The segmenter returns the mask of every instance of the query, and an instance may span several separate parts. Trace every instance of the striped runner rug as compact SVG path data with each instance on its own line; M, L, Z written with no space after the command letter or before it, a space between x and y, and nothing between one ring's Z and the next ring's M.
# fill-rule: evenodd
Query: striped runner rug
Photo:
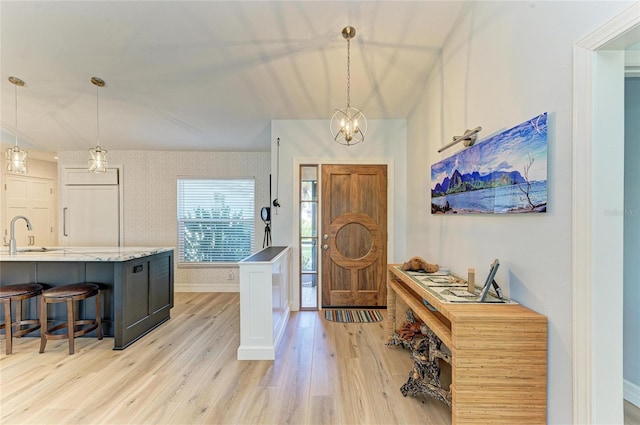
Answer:
M349 323L360 323L379 322L383 320L381 313L375 310L366 310L344 309L325 309L325 319L329 321Z

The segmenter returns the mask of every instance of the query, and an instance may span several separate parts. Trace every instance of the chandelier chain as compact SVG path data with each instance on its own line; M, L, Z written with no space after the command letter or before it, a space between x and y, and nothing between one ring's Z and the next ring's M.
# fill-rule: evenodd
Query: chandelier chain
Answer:
M331 134L335 142L349 146L360 143L364 141L367 127L366 119L362 111L352 107L350 94L351 86L351 45L350 40L355 37L356 31L354 27L348 26L343 28L342 33L343 38L347 40L347 59L346 104L346 108L335 109L330 121L329 126Z
M347 47L347 108L351 107L350 106L350 39L347 39L348 46Z

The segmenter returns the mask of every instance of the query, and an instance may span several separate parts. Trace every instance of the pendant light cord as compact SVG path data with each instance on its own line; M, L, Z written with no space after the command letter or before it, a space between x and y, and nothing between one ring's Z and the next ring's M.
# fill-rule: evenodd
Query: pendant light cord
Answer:
M100 86L96 85L96 102L97 106L96 109L97 129L97 147L100 147L100 137L99 118L99 87Z
M279 197L279 158L280 142L280 138L278 138L277 141L277 173L276 192L276 199L280 198Z
M280 138L277 138L277 155L276 162L277 160L276 171L276 196L272 203L275 208L275 212L277 216L278 213L278 209L280 206L280 204L278 200L279 196L279 160L280 142Z
M15 99L15 145L17 148L18 144L18 106L17 101L18 103L17 96L17 84L14 85Z

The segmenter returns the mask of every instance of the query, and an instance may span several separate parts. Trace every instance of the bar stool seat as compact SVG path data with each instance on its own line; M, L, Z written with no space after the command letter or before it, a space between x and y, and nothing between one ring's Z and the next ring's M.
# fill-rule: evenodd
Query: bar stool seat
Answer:
M20 337L41 328L39 319L22 319L22 301L40 295L43 289L42 285L34 283L26 283L24 284L16 284L0 286L0 299L4 307L4 323L0 325L0 329L5 329L6 349L6 355L12 354L12 337ZM15 301L16 305L15 321L12 320L12 305ZM28 326L25 328L21 327Z
M65 285L48 289L42 292L40 317L41 323L41 340L40 353L44 352L48 340L69 339L69 354L74 354L74 339L95 330L99 340L103 338L101 326L100 293L99 286L93 283L78 283ZM56 325L47 329L47 305L54 303L62 303L66 303L67 311L67 322ZM90 319L76 320L75 315L75 302L95 296L96 308L96 315L95 319ZM54 333L55 331L67 328L67 333Z

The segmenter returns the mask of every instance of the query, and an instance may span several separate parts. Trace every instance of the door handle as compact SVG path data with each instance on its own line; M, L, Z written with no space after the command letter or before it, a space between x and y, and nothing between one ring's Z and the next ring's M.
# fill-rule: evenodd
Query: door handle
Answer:
M325 250L328 250L329 246L328 244L325 244L321 247Z
M323 237L324 240L327 240L328 238L328 234L324 234Z
M67 212L68 208L64 206L63 211L63 236L68 236L67 231L66 223L67 221Z

